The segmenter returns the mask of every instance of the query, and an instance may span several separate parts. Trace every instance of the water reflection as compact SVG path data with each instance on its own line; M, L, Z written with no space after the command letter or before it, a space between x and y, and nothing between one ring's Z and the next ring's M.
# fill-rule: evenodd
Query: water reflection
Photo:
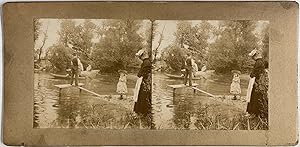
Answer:
M33 107L34 114L33 118L34 124L33 128L106 128L115 129L138 128L154 128L152 117L146 117L147 119L140 120L139 116L135 115L132 111L124 107L122 103L127 101L121 101L119 105L109 102L117 100L116 93L116 85L118 80L118 76L108 75L102 75L93 80L85 81L79 81L85 84L85 88L105 96L101 99L98 98L85 92L80 93L78 88L73 87L62 89L61 97L59 94L59 90L53 86L59 84L65 84L69 82L68 80L58 79L54 79L47 73L34 74L34 109ZM136 76L129 76L127 85L128 87L128 99L130 99L130 95L133 95L133 87L135 86Z
M174 117L173 117L176 128L183 129L189 129L191 124L191 115L193 112L193 108L194 110L193 104L190 98L188 97L176 97L176 99L174 99L174 102L176 102L174 109Z
M194 94L192 89L188 88L181 89L177 89L174 98L172 89L168 87L168 85L181 84L183 80L177 80L171 79L160 73L154 75L153 81L154 83L153 93L154 117L155 123L159 129L202 129L200 126L203 118L210 118L218 120L214 118L219 115L227 118L228 120L235 116L243 113L243 111L238 108L228 105L222 103L214 100L201 93ZM203 79L193 81L198 84L199 84L199 88L213 94L218 95L225 95L229 94L230 83L231 81L230 77L210 77L212 78L207 80ZM246 95L247 81L242 79L241 89L242 87L242 95ZM213 120L204 120L208 122ZM200 113L205 113L205 117L203 114Z
M87 81L79 81L85 83L86 88L102 95L107 95L108 99L100 99L87 93L79 93L79 89L74 87L63 89L59 98L59 91L53 86L56 84L63 84L68 83L68 80L54 79L47 73L34 74L34 117L33 115L34 128L93 128L116 129L204 129L217 129L217 127L210 125L221 119L220 115L228 120L235 119L236 115L241 114L242 110L213 100L200 93L193 94L193 90L187 88L176 90L176 94L174 98L171 89L166 85L183 83L182 81L170 79L162 74L157 73L153 75L152 109L152 113L144 117L138 116L131 111L133 110L124 107L125 100L117 104L111 103L118 100L112 95L116 95L116 87L119 76L107 75L98 75L95 80ZM218 77L214 77L209 80L196 80L200 88L214 94L229 94L230 78ZM130 99L133 94L133 89L135 85L136 77L133 75L128 77L128 102L133 103ZM242 96L246 94L247 81L242 81L241 87L242 89Z

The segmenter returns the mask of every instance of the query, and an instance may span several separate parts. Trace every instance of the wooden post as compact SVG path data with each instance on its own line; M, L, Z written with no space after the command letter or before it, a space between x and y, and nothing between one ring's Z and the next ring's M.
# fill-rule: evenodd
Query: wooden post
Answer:
M247 118L247 122L248 130L252 129L250 127L250 122L249 118Z
M61 92L62 88L59 88L59 98L61 96Z
M173 97L175 97L175 90L177 89L173 88Z
M79 92L80 96L82 92L82 90L83 89L79 88ZM78 86L80 87L82 86Z

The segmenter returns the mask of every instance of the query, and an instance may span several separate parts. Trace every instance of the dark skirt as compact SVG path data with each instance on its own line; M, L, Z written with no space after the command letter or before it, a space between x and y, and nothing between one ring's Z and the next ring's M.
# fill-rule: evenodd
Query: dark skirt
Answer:
M259 115L260 113L259 109L260 111L259 98L260 100L262 98L262 94L256 91L255 88L257 87L253 87L251 94L250 102L248 103L247 108L247 112L250 114L252 114Z
M146 115L150 114L151 112L152 107L151 104L152 106L151 99L151 92L140 90L139 93L138 98L136 103L135 101L134 110L135 112L139 114ZM143 86L142 84L141 86Z
M250 101L247 106L247 112L250 114L255 114L256 116L260 116L261 118L268 119L268 87L269 83L268 74L267 72L263 72L263 74L262 72L257 80L256 78L256 83L252 89Z
M134 110L137 113L141 120L143 126L150 129L155 129L155 125L153 123L152 109L151 96L151 90L144 90L150 88L145 88L146 84L144 83L142 83L141 88L140 87L138 98L136 103L135 101Z
M134 109L135 112L139 114L146 115L150 114L152 110L151 96L152 88L152 79L151 73L148 73L148 75L144 75L143 78L139 91L137 102L135 102Z

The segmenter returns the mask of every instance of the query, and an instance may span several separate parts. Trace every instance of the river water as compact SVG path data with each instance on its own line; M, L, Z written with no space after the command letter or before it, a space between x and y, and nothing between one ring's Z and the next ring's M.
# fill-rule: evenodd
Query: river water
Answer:
M69 80L55 79L47 73L34 73L34 91L33 128L79 128L83 127L104 128L126 128L130 123L130 119L123 118L123 115L128 115L131 111L119 105L111 104L105 100L97 99L89 93L79 93L79 89L74 87L63 89L60 97L59 90L53 85L60 84L66 84ZM171 79L160 73L153 74L153 93L152 97L153 115L153 121L156 129L199 129L199 121L205 115L214 118L217 116L222 115L230 119L243 112L242 110L231 105L224 104L214 100L203 94L199 93L194 94L192 89L188 88L180 89L176 90L175 98L172 90L168 85L177 84L181 84L183 80L177 80ZM88 81L82 80L80 82L85 84L85 88L95 92L101 95L116 95L116 87L118 80L118 76L106 75L98 75L95 79ZM215 76L208 79L196 80L194 82L199 84L199 88L215 95L228 95L230 90L231 76ZM136 78L134 75L130 75L127 80L128 92L128 98L133 95L133 90ZM247 80L241 80L242 96L246 96ZM111 120L118 120L119 123L113 124ZM117 117L123 119L114 119ZM204 108L206 113L203 113Z

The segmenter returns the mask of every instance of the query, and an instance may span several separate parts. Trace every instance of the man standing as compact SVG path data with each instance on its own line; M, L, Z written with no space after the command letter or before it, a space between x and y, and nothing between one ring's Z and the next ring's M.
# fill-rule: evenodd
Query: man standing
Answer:
M189 86L192 86L192 68L193 70L192 63L192 57L190 53L187 53L187 59L185 61L185 73L184 80L184 84L187 85L187 80L189 80Z
M73 84L74 76L75 74L75 86L78 86L78 74L79 68L78 64L79 66L78 58L76 53L73 53L73 57L71 61L71 85Z

